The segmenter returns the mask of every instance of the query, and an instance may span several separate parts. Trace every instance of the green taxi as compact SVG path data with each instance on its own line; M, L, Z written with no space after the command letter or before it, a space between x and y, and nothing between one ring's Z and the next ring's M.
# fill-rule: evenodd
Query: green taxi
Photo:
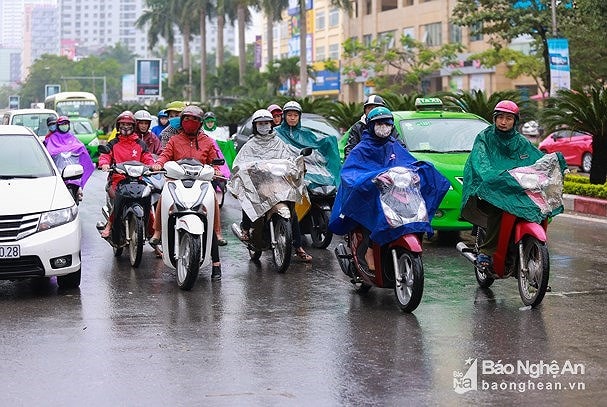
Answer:
M440 232L454 232L471 229L473 225L459 219L462 197L464 166L471 150L477 134L489 125L487 121L476 115L469 113L443 110L443 104L440 98L417 98L415 111L393 111L396 130L407 149L419 160L432 163L440 173L444 175L450 182L451 186L441 203L432 222L433 228Z

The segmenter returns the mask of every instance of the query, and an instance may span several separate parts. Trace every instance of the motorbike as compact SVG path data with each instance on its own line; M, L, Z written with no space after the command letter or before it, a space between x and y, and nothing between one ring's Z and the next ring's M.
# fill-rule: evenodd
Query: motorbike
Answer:
M163 186L165 181L164 176L160 173L154 173L143 177L144 181L150 186L151 190L151 212L146 229L146 238L149 240L153 235L154 231L153 227L156 208L161 196ZM154 251L157 257L162 257L162 254L160 246L155 246Z
M165 184L162 190L161 211L163 261L165 265L177 271L176 275L178 287L183 290L191 290L197 279L201 267L211 264L211 247L213 236L213 228L215 205L215 193L212 183L215 171L213 165L222 165L225 160L214 160L212 165L206 165L194 159L183 159L178 161L170 161L164 164L166 179Z
M274 268L278 273L284 273L290 265L293 247L293 241L291 225L291 207L293 203L299 201L305 192L303 181L305 166L303 157L311 153L311 148L305 148L295 160L281 159L275 159L253 162L250 166L241 168L233 178L229 187L232 193L238 197L244 210L252 220L252 230L247 241L241 240L246 246L253 261L258 261L261 257L263 251L271 251ZM240 239L242 235L242 229L237 223L233 223L231 229L235 236ZM245 184L254 186L254 188L244 188Z
M114 201L107 194L106 203L101 210L106 222L113 211L114 218L110 235L107 240L113 248L115 257L120 257L126 246L128 250L131 267L138 267L141 261L146 233L146 228L149 223L149 218L151 211L151 188L143 179L144 175L150 175L150 168L138 161L128 161L112 165L110 172L121 174L126 177L118 183L116 190L116 200L120 206L114 207ZM98 222L97 229L101 232L107 223Z
M329 219L337 190L336 186L328 185L312 188L308 188L308 196L305 196L302 202L295 205L295 210L300 224L301 234L310 234L313 248L325 249L330 245L333 235L328 227Z
M539 206L544 217L540 222L533 222L511 213L504 211L501 218L499 230L497 248L492 258L492 267L484 267L478 264L477 257L481 253L479 248L486 239L486 228L481 225L474 225L472 234L475 238L474 246L470 247L464 242L459 242L456 246L457 250L467 259L474 264L474 271L478 285L482 288L489 288L496 279L516 278L518 282L518 290L524 305L534 307L540 304L548 289L550 267L546 233L550 214L556 208L562 207L562 175L557 166L558 160L547 155L532 166L515 168L509 172L520 184L534 203ZM552 160L550 170L545 164ZM482 201L478 205L481 211Z
M358 227L345 236L345 242L340 242L333 250L343 273L349 277L357 292L366 293L373 287L393 289L400 309L405 312L413 312L421 302L424 284L424 274L422 258L422 242L423 232L406 233L382 245L370 241L375 269L370 269L364 257L365 253L360 253L361 243L366 240L362 228ZM383 181L387 177L377 177L373 182L381 189L380 198L386 218L393 228L415 222L428 222L426 207L418 187L419 177L406 167L395 167L385 172L393 182L387 183Z
M53 155L52 158L56 165L59 170L63 172L63 169L69 165L80 165L79 155L69 151L67 152L63 152ZM78 183L75 183L70 180L65 180L65 184L72 197L77 205L82 201L83 194L82 189Z

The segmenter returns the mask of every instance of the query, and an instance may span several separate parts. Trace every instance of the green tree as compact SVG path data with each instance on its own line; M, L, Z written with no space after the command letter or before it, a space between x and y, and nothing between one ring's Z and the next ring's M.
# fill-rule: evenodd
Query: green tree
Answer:
M381 91L391 91L397 93L407 93L414 92L421 93L421 81L430 74L443 67L453 63L457 60L458 53L463 52L462 44L445 44L437 48L431 48L407 35L401 35L400 40L401 48L390 47L393 38L390 34L382 37L374 39L368 47L355 38L350 38L343 43L345 62L343 71L345 78L345 83L353 83L363 71L374 72L376 76L374 80L376 88Z
M286 10L288 6L288 0L262 0L261 2L257 3L259 8L263 13L266 19L266 39L265 41L269 64L274 60L273 49L273 26L274 22L282 21L282 11Z
M489 122L493 122L493 112L497 103L502 100L511 100L520 105L521 101L520 94L516 91L511 91L497 92L489 94L480 90L470 90L472 91L453 93L445 93L441 95L447 106L453 106L465 112L476 114Z
M549 100L549 106L541 112L541 121L548 133L563 127L576 131L586 132L593 135L592 141L593 159L589 179L592 184L604 184L607 177L607 161L603 158L607 156L607 91L601 83L586 90L559 90L556 97Z

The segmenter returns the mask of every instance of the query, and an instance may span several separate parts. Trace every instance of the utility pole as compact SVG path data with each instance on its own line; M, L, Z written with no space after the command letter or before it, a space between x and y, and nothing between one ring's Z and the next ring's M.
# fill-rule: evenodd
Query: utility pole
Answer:
M552 27L553 37L557 37L558 36L557 23L557 16L556 12L557 0L551 0L552 23Z

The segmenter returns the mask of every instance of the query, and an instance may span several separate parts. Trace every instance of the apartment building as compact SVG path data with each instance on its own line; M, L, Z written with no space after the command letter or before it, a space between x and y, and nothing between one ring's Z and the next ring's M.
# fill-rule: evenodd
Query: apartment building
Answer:
M329 0L316 0L307 13L307 26L309 35L307 39L308 63L321 70L324 59L338 60L340 64L346 63L342 56L342 43L349 38L355 38L364 43L370 43L373 39L391 34L397 44L401 35L407 35L430 46L439 46L443 44L457 42L465 46L465 52L460 55L457 67L445 67L424 80L423 88L426 93L432 93L438 91L479 89L490 93L501 90L518 88L532 95L538 91L535 84L529 77L512 80L505 78L506 66L484 67L467 59L472 54L490 48L482 36L471 35L468 29L450 24L450 16L458 0L358 0L352 3L354 11L349 15L344 11L332 6ZM274 25L274 58L299 55L299 37L293 26L298 20L287 11L283 15L283 21ZM364 95L374 92L372 78L355 82L354 84L344 84L340 77L339 88L329 92L307 92L312 95L338 94L340 100L349 101L363 100ZM263 66L267 63L267 55L264 54Z

